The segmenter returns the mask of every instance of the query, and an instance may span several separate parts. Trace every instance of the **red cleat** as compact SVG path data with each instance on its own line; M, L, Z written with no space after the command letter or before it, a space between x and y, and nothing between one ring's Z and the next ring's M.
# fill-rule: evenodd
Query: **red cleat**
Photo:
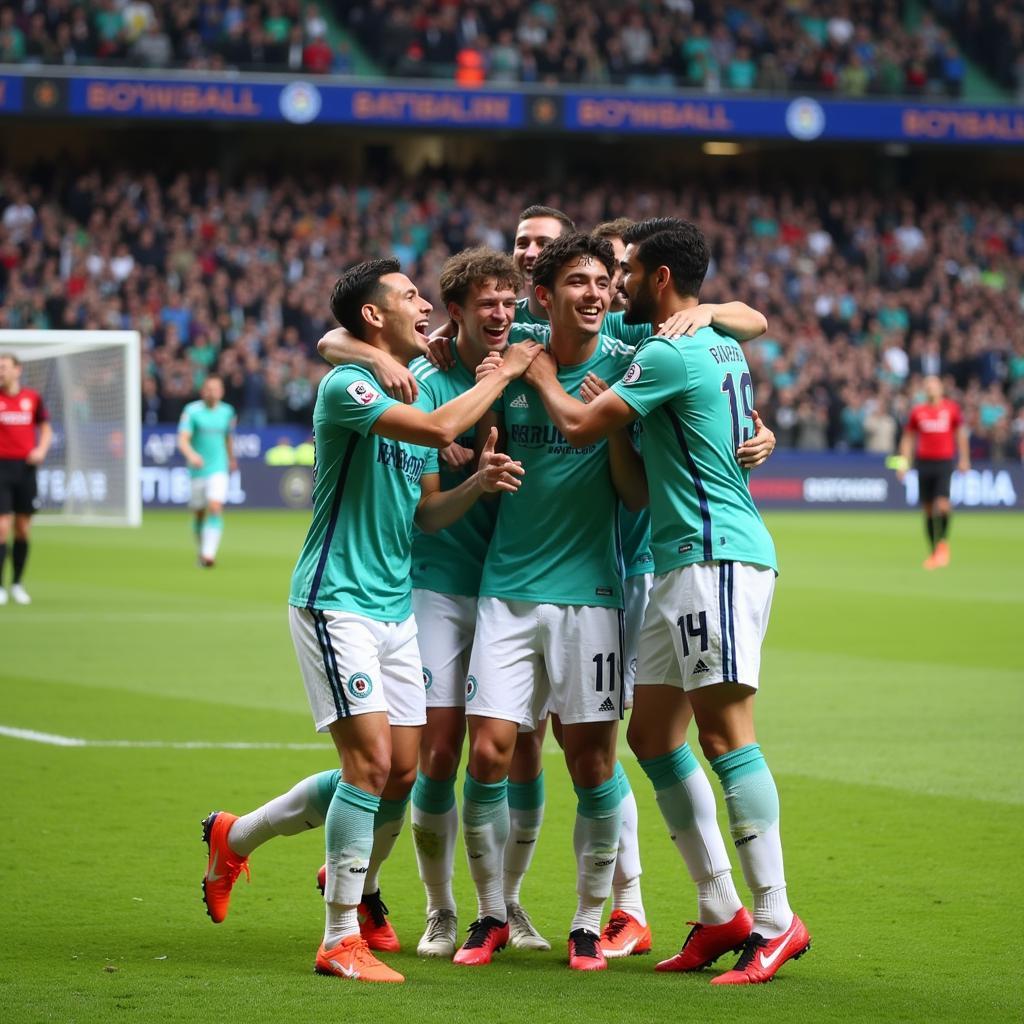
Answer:
M208 866L202 882L203 898L209 916L214 923L222 923L228 914L231 891L240 874L244 869L247 879L251 878L247 858L238 856L228 845L227 837L237 816L222 811L211 813L203 822L203 840L208 846Z
M318 951L314 967L315 973L366 982L400 983L405 980L403 976L373 956L361 935L350 935L330 950L321 945Z
M950 551L948 543L945 540L937 542L933 556L935 568L942 568L947 567L950 563Z
M734 985L757 984L771 981L779 969L787 960L799 958L811 948L811 938L802 921L795 914L791 925L783 935L769 940L757 933L752 933L745 944L739 960L734 968L713 979L711 983L717 985Z
M613 911L601 935L601 950L606 958L617 958L650 953L652 946L652 938L650 926L641 924L635 917L620 909Z
M746 907L741 907L731 921L721 925L706 925L690 922L692 927L678 954L657 964L655 970L661 972L687 972L700 970L708 966L729 951L740 952L751 934L753 919Z
M371 950L393 952L401 950L400 941L393 927L386 919L389 911L381 899L379 890L372 894L364 894L357 910L361 935ZM321 895L324 896L326 883L326 865L322 865L318 872L316 883Z
M601 947L601 940L599 936L584 928L578 928L570 933L568 942L569 962L569 967L574 970L585 971L597 971L607 969L607 962Z
M453 957L453 963L471 966L485 965L491 962L493 954L505 948L509 940L509 925L492 917L487 917L474 921L469 928L469 937Z

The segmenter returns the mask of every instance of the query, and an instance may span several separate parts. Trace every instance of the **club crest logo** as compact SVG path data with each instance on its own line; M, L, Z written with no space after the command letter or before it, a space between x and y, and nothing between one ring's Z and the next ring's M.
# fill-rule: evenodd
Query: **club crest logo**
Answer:
M466 688L466 698L467 702L472 701L476 694L478 689L478 684L475 676L469 675L467 679Z
M347 690L354 698L364 699L370 695L373 689L373 683L369 676L364 673L357 673L349 677L347 684Z
M630 365L622 379L624 384L629 385L639 381L642 375L642 369L640 365L634 362Z
M422 671L423 681L425 691L430 691L432 684L432 674L428 668L423 667Z

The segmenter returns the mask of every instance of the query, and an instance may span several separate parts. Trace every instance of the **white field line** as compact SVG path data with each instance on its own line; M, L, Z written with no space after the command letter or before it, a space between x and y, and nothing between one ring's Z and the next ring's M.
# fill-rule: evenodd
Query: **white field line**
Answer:
M324 743L239 742L132 740L93 740L0 725L0 736L57 747L127 748L134 749L219 750L334 750L331 745Z

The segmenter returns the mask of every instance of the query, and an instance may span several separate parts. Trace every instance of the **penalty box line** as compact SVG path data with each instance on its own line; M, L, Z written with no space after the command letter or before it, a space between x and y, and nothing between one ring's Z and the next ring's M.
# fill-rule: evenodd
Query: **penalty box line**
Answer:
M333 750L331 745L323 743L243 742L132 740L98 740L67 736L8 726L0 724L0 736L45 745L68 748L172 749L179 750Z

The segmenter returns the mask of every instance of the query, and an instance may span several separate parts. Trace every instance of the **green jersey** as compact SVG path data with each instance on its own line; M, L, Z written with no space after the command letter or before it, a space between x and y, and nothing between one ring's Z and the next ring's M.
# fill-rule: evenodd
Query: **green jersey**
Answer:
M584 448L572 448L550 420L539 394L521 379L510 382L502 398L508 455L524 464L525 474L518 492L503 496L480 587L480 595L537 603L622 607L622 569L617 527L619 502L611 480L606 439ZM618 380L630 362L632 351L613 339L601 336L593 356L583 364L561 367L557 375L566 392L577 394L588 371L608 381Z
M236 426L236 414L232 406L224 402L219 402L211 408L202 399L187 404L182 412L179 423L179 432L190 433L190 445L203 460L202 468L189 467L190 475L194 477L205 477L218 473L227 473L229 469L227 438Z
M479 501L460 519L448 528L432 534L415 533L412 552L412 584L414 588L454 595L477 596L484 562L497 515L498 501L484 499ZM456 365L446 372L438 370L423 358L415 360L410 367L417 379L421 396L425 393L434 408L454 399L474 386L476 375L459 359L455 343L452 339L449 344ZM475 463L454 471L440 462L441 489L448 490L456 487L475 471ZM458 444L473 450L475 442L475 428L456 439Z
M619 311L606 313L601 329L602 333L627 345L635 347L652 334L653 327L649 324L630 325L625 323L625 312ZM549 328L549 322L546 316L542 318L536 316L530 311L527 297L516 302L515 325L542 325ZM510 337L510 343L533 336L527 333Z
M385 395L372 373L360 367L345 364L332 370L319 385L313 418L316 453L314 471L313 518L292 577L289 604L299 607L353 612L382 622L402 621L411 614L411 553L414 515L420 496L421 477L438 471L436 449L375 436L370 431L381 414L398 403ZM422 393L416 404L429 411L433 408L430 397Z
M774 545L748 490L748 473L736 462L735 449L753 434L753 396L749 368L739 344L712 328L701 328L693 336L670 340L655 335L644 342L622 380L613 386L614 392L643 418L642 453L649 482L654 570L658 575L683 565L712 560L740 561L777 569Z

